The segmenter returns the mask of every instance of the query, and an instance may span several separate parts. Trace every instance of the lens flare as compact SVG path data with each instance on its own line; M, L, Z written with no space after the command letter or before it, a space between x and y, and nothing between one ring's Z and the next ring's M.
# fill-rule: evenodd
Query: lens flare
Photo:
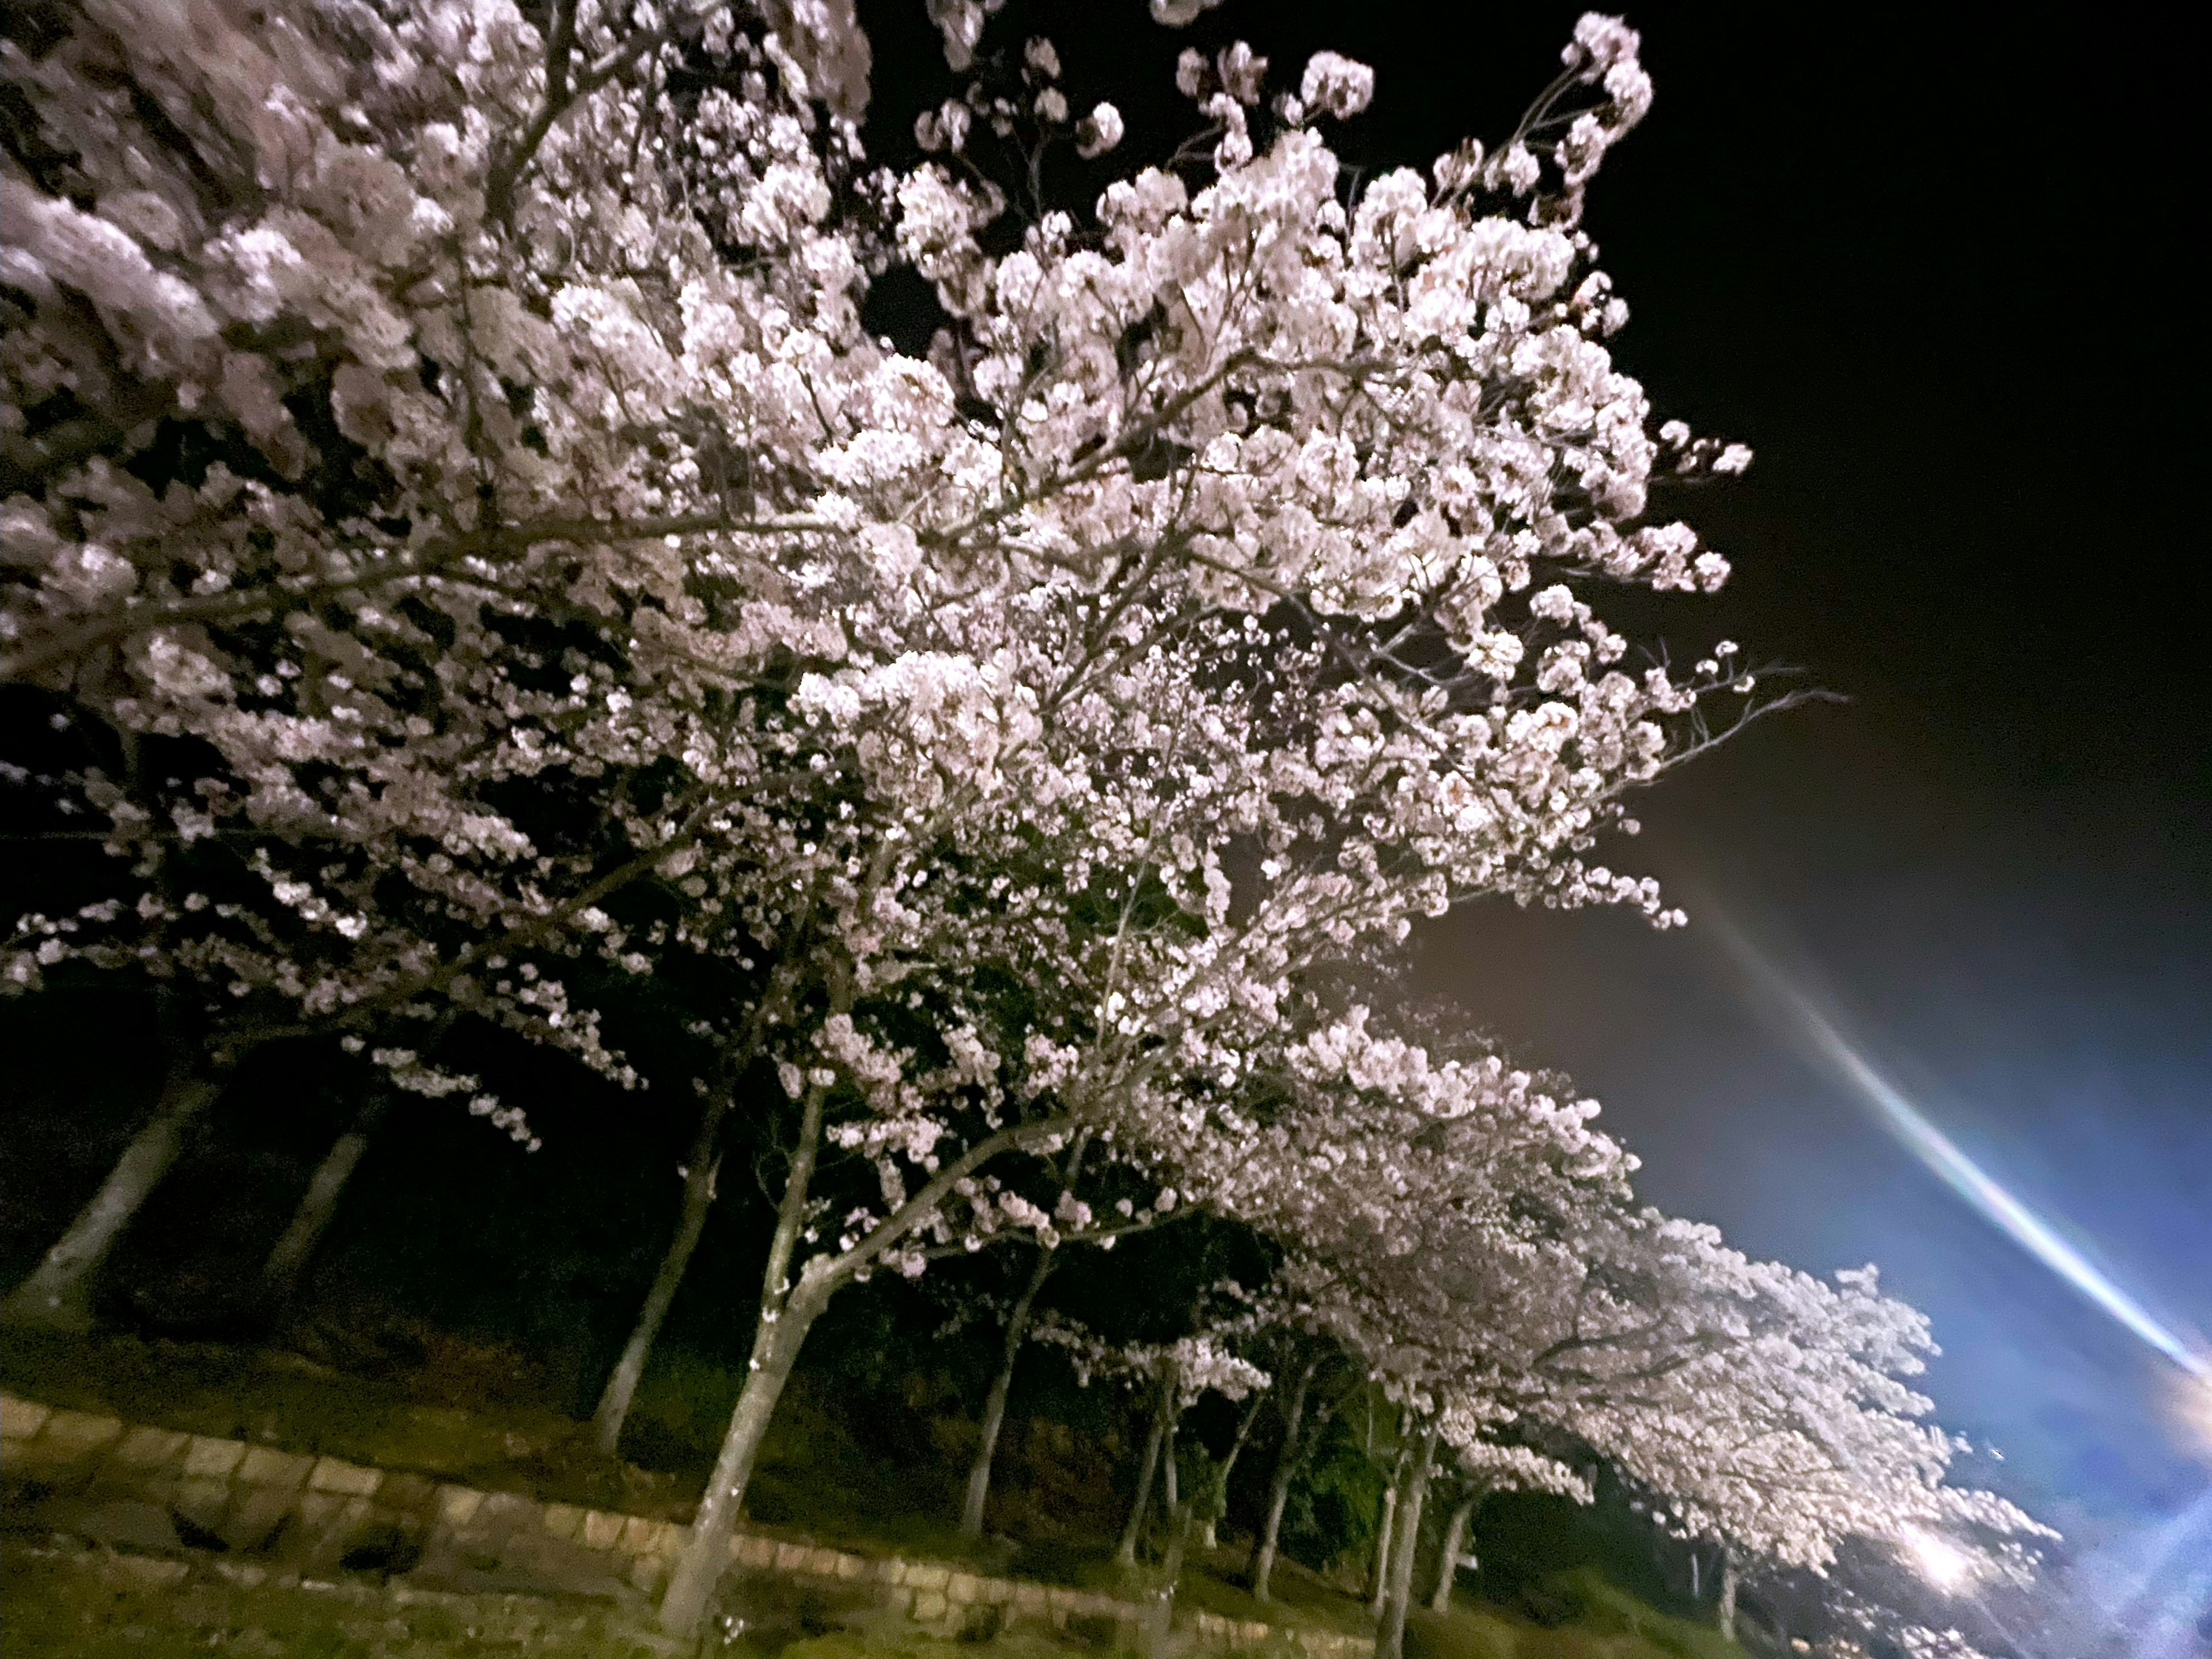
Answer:
M1710 903L1704 908L1718 937L1754 982L1787 1011L1810 1051L1846 1085L1923 1164L2013 1239L2113 1319L2185 1371L2199 1390L2212 1395L2212 1354L2172 1331L2073 1248L2048 1224L1987 1174L1926 1117L1898 1087L1876 1068L1812 1000Z
M1912 1563L1923 1577L1937 1589L1949 1593L1962 1587L1972 1574L1972 1562L1964 1552L1937 1534L1917 1530L1906 1540Z
M2200 1375L2176 1379L2172 1392L2173 1416L2191 1438L2191 1449L2203 1462L2212 1466L2212 1379Z

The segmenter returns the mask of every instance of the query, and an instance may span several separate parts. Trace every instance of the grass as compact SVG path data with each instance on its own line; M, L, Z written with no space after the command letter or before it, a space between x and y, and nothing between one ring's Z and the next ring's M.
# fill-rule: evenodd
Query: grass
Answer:
M675 1359L641 1395L628 1447L670 1467L654 1471L606 1458L591 1449L584 1425L556 1408L520 1356L425 1334L407 1345L403 1361L367 1376L284 1351L105 1336L76 1340L15 1332L0 1349L0 1385L45 1402L565 1501L685 1521L737 1385L732 1373ZM1074 1526L1018 1545L1000 1538L970 1546L952 1525L964 1452L951 1424L930 1428L945 1443L864 1445L818 1394L799 1385L782 1402L748 1496L749 1522L768 1531L870 1553L927 1557L1035 1581L1112 1591L1152 1587L1147 1569L1132 1577L1113 1562L1111 1540ZM1543 1601L1564 1616L1545 1624L1496 1605L1459 1602L1443 1615L1416 1611L1408 1626L1409 1659L1743 1659L1743 1650L1708 1627L1663 1614L1587 1568L1545 1580ZM182 1592L129 1586L94 1594L55 1567L16 1562L7 1569L7 1650L100 1658L225 1650L227 1638L173 1642L152 1610ZM1234 1619L1365 1632L1364 1598L1291 1560L1279 1561L1273 1601L1256 1602L1241 1583L1245 1550L1234 1546L1187 1559L1178 1603ZM428 1630L391 1631L363 1649L327 1603L271 1589L267 1609L234 1609L233 1630L285 1628L277 1646L234 1650L314 1654L320 1659L401 1653L413 1659L493 1650L475 1637L459 1649ZM862 1652L920 1658L1018 1659L1069 1650L1019 1631L959 1650L915 1632L790 1631L770 1649L793 1659L860 1659ZM192 1589L193 1605L261 1595L234 1586ZM603 1643L574 1652L617 1653ZM565 1656L558 1644L527 1650Z
M185 1656L233 1655L258 1659L672 1659L665 1639L609 1610L504 1597L442 1597L400 1601L362 1585L232 1583L203 1574L167 1580L153 1575L172 1564L0 1547L0 1601L6 1607L6 1651L58 1659L185 1659ZM1418 1612L1408 1625L1407 1659L1745 1659L1741 1650L1711 1632L1657 1614L1596 1581L1582 1586L1590 1598L1574 1624L1546 1628L1491 1607L1461 1604L1443 1616ZM729 1659L1103 1659L1095 1650L1021 1627L1000 1632L984 1641L943 1639L894 1620L862 1618L853 1629L762 1628L721 1646Z
M636 1469L594 1453L580 1425L537 1396L524 1384L525 1367L495 1350L482 1351L464 1365L453 1354L432 1352L429 1363L381 1377L343 1371L293 1352L104 1335L80 1339L12 1330L0 1347L0 1386L49 1405L114 1413L129 1420L341 1458L471 1485L661 1516L689 1510L693 1495L672 1477Z
M1407 1642L1407 1659L1746 1659L1744 1650L1712 1628L1661 1613L1612 1584L1592 1568L1582 1568L1547 1581L1550 1597L1574 1611L1567 1622L1547 1626L1491 1604L1471 1604L1461 1600L1442 1615L1419 1609L1409 1616Z
M185 1656L234 1655L263 1659L469 1659L528 1655L533 1659L666 1659L666 1644L603 1609L562 1606L517 1607L515 1598L453 1597L399 1601L361 1584L246 1584L210 1576L162 1577L175 1563L0 1547L0 1600L5 1600L5 1651L50 1659L185 1659Z
M356 1583L243 1583L208 1573L172 1574L175 1564L0 1546L0 1603L5 1606L5 1651L50 1659L203 1659L210 1655L269 1659L671 1659L685 1650L632 1618L600 1607L492 1595L398 1598ZM781 1626L712 1643L726 1659L1115 1659L1028 1630L1008 1630L982 1640L947 1640L899 1621L863 1618L858 1628L808 1632Z

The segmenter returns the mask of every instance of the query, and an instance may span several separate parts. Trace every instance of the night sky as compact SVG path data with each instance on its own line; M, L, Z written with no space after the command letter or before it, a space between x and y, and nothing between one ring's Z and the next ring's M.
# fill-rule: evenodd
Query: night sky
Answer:
M1739 1244L1819 1270L1878 1259L1892 1288L1929 1312L1948 1352L1930 1378L1945 1419L2002 1448L2006 1468L1973 1468L2071 1523L2175 1508L2208 1480L2171 1419L2178 1370L2051 1275L1923 1168L1816 1064L1695 915L1717 904L1821 1002L1967 1152L2172 1328L2212 1334L2212 728L2197 684L2207 598L2189 386L2203 368L2198 260L2184 251L2203 191L2182 133L2184 44L2117 9L2021 9L1993 27L1826 6L1778 29L1751 11L1705 7L1634 10L1659 102L1595 185L1589 223L1636 315L1617 348L1662 408L1753 444L1760 459L1743 488L1698 500L1693 516L1739 566L1718 628L1851 701L1778 717L1670 780L1644 803L1647 866L1677 882L1692 929L1656 937L1626 917L1466 913L1430 938L1423 971L1606 1101L1609 1122L1644 1155L1653 1200L1720 1223ZM1353 11L1340 36L1382 69L1378 111L1407 99L1449 114L1448 69L1411 45L1413 15ZM1574 7L1520 8L1489 55L1532 81ZM1713 637L1704 614L1668 624L1679 656Z
M1467 915L1431 939L1425 970L1602 1097L1613 1127L1644 1153L1654 1200L1720 1223L1743 1246L1821 1270L1871 1258L1933 1319L1948 1353L1931 1377L1944 1417L2005 1451L2007 1468L1975 1468L2085 1532L2098 1517L2175 1509L2208 1479L2171 1421L2179 1370L2057 1279L1926 1171L1816 1065L1693 914L1716 903L1839 1020L1960 1146L2172 1328L2212 1334L2212 725L2198 689L2204 550L2182 481L2200 474L2185 387L2203 366L2197 259L2183 249L2203 195L2181 133L2184 44L2114 9L2017 10L1999 27L1933 25L1832 7L1782 32L1719 8L1636 12L1660 101L1600 181L1589 222L1637 317L1619 343L1659 404L1753 443L1760 458L1744 488L1698 502L1698 521L1739 563L1726 630L1852 701L1781 716L1666 783L1645 805L1650 866L1681 884L1692 931L1655 937L1624 917Z
M1766 720L1644 798L1644 840L1615 857L1674 881L1692 929L1659 935L1620 914L1559 916L1480 906L1439 924L1422 943L1422 987L1455 994L1529 1060L1569 1068L1645 1160L1644 1191L1664 1207L1719 1223L1741 1246L1820 1271L1877 1259L1892 1289L1928 1310L1948 1352L1929 1379L1944 1419L2007 1456L1963 1466L2087 1536L2181 1506L2205 1490L2212 1450L2174 1425L2176 1368L2054 1276L1929 1174L1816 1063L1695 915L1724 910L1984 1167L2186 1339L2212 1329L2212 717L2196 687L2208 590L2197 506L2203 275L2188 228L2202 212L2194 43L2124 8L1961 8L1943 15L1831 7L1633 7L1658 103L1595 184L1587 222L1635 315L1614 349L1665 414L1753 445L1759 459L1742 485L1697 497L1688 514L1739 568L1725 599L1667 605L1660 627L1679 660L1728 635L1849 699ZM1578 6L1225 5L1182 34L1152 29L1119 4L1012 7L993 32L1056 39L1074 105L1111 95L1141 136L1188 129L1166 78L1176 50L1247 37L1291 81L1311 49L1332 46L1377 67L1376 106L1340 134L1341 153L1368 167L1421 164L1467 133L1495 141L1550 75ZM878 45L876 143L888 145L942 70L915 6L863 9Z

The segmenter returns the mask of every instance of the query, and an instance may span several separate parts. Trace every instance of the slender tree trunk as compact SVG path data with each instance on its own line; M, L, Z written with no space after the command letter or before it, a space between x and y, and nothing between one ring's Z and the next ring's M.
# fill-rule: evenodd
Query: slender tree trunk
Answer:
M264 1263L264 1281L272 1309L280 1311L293 1301L301 1278L333 1217L341 1194L352 1176L391 1102L386 1088L373 1085L350 1126L337 1139L318 1166L288 1225Z
M592 1419L593 1443L605 1455L613 1456L650 1355L697 1245L714 1197L721 1127L732 1104L734 1091L759 1054L768 1030L783 1017L798 976L796 950L778 967L736 1038L722 1052L714 1088L702 1113L684 1170L684 1189L677 1228L623 1350L604 1389Z
M1738 1575L1735 1559L1723 1547L1721 1561L1721 1577L1718 1608L1720 1631L1724 1638L1734 1642L1736 1635Z
M1147 1436L1136 1496L1115 1554L1115 1564L1124 1568L1134 1567L1137 1548L1150 1503L1156 1472L1169 1431L1173 1394L1171 1382L1163 1392Z
M1388 1592L1376 1643L1376 1659L1401 1659L1424 1507L1439 1431L1432 1425L1424 1431L1418 1441L1404 1498L1399 1506L1397 1536L1391 1553Z
M763 1284L761 1308L747 1376L691 1528L691 1536L671 1577L658 1617L664 1628L682 1638L696 1638L709 1600L727 1564L730 1541L753 1466L772 1415L809 1328L849 1272L852 1256L817 1257L805 1264L794 1287L788 1278L807 1212L811 1176L819 1149L825 1088L817 1083L807 1090Z
M212 1061L198 1043L177 1037L164 1018L164 1042L169 1051L162 1089L154 1113L131 1141L94 1197L25 1280L0 1305L0 1323L79 1333L91 1329L97 1277L125 1229L181 1153L191 1129L221 1096L235 1060L235 1054Z
M1213 1473L1206 1513L1202 1524L1200 1540L1202 1548L1210 1553L1218 1547L1217 1533L1218 1521L1225 1515L1229 1484L1234 1468L1248 1440L1265 1399L1264 1394L1255 1392L1242 1419L1228 1453Z
M1460 1560L1464 1547L1468 1525L1481 1501L1482 1494L1479 1492L1464 1497L1452 1511L1446 1528L1437 1578L1430 1602L1431 1610L1440 1614L1448 1610Z
M1007 1128L974 1144L961 1156L939 1168L921 1191L909 1196L863 1237L806 1261L793 1283L792 1267L811 1209L811 1182L820 1149L827 1085L817 1081L806 1092L762 1284L760 1310L748 1373L684 1547L662 1599L659 1617L664 1630L681 1640L696 1640L704 1613L729 1559L731 1540L750 1474L774 1411L808 1331L836 1291L881 1262L885 1254L913 1234L978 1167L1000 1153L1024 1145L1024 1132ZM849 1009L849 995L833 985L830 1010L834 1016ZM1027 1125L1038 1139L1059 1131L1062 1123Z
M986 1402L976 1455L965 1483L961 1534L970 1540L981 1538L996 1446L1001 1431L1013 1373L1030 1326L1036 1297L1057 1265L1057 1246L1042 1246L1030 1280L1010 1313L1001 1365ZM1061 1176L1063 1192L1072 1192L1091 1137L1087 1129L1077 1136Z
M1168 1520L1168 1541L1161 1571L1162 1588L1158 1628L1163 1644L1171 1631L1174 1605L1179 1588L1187 1544L1194 1522L1192 1503L1170 1504Z
M1008 1320L1000 1367L990 1389L981 1420L978 1448L967 1478L960 1530L962 1537L973 1540L981 1537L996 1448L1002 1428L1014 1370L1029 1328L1035 1299L1057 1263L1056 1249L1042 1248L1030 1279L1014 1305Z
M1270 1485L1267 1507L1261 1530L1254 1543L1249 1574L1250 1590L1255 1599L1264 1602L1270 1598L1270 1583L1278 1550L1280 1528L1291 1487L1327 1420L1328 1412L1320 1413L1306 1441L1301 1443L1299 1432L1312 1381L1319 1362L1310 1364L1300 1375L1286 1418L1284 1443Z
M1170 1523L1180 1505L1178 1440L1176 1416L1170 1414L1163 1450L1163 1503L1164 1516Z
M702 1236L715 1194L720 1133L731 1102L730 1089L719 1088L702 1116L684 1170L683 1195L678 1225L621 1356L605 1383L592 1418L592 1442L598 1450L611 1457L616 1454L623 1429L653 1348Z
M1405 1415L1402 1407L1394 1413L1400 1435L1399 1449L1381 1503L1382 1510L1374 1547L1369 1592L1370 1618L1379 1619L1387 1591L1389 1558L1393 1538L1395 1516L1411 1444L1403 1438ZM1376 1409L1372 1393L1368 1395L1365 1425L1368 1455L1375 1455Z
M1168 1539L1146 1649L1152 1656L1165 1656L1173 1652L1172 1631L1174 1613L1188 1537L1194 1522L1192 1504L1170 1504L1168 1517Z
M1395 1518L1407 1460L1402 1450L1381 1501L1381 1514L1372 1557L1369 1595L1370 1617L1380 1619L1387 1595Z
M664 1628L681 1637L695 1636L729 1557L731 1539L742 1508L744 1495L775 1407L786 1386L805 1335L836 1288L830 1273L803 1273L800 1286L784 1304L775 1321L760 1326L750 1361L747 1380L737 1402L715 1465L692 1522L692 1536L671 1578L658 1615Z

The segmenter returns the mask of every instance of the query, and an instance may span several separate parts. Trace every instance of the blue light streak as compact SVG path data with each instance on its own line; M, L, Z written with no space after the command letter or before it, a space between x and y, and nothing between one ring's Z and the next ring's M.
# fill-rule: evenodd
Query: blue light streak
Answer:
M2172 1331L2067 1243L2051 1226L1988 1175L1936 1126L1849 1041L1831 1018L1709 902L1701 910L1730 952L1762 989L1783 1005L1812 1050L1925 1165L2027 1250L2124 1328L2200 1381L2212 1382L2212 1356Z

